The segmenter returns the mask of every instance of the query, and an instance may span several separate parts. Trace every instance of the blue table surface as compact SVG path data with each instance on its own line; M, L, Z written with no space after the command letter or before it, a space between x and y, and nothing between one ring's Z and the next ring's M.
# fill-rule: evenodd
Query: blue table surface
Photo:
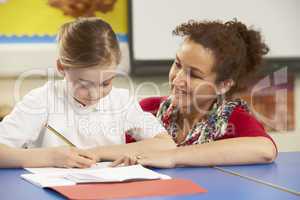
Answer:
M169 200L186 199L237 199L251 200L256 199L270 199L274 200L281 199L300 199L300 197L268 186L250 181L246 179L221 172L212 168L176 168L174 169L156 169L155 171L169 175L174 178L182 178L189 179L208 190L208 193L180 196L168 196L137 198L140 199L151 199L156 200L165 199ZM33 185L20 178L20 175L28 172L22 169L0 169L0 199L3 200L10 199L8 200L24 199L28 200L33 199L41 199L45 200L52 199L65 199L55 192L49 189L43 189ZM281 162L275 164L260 166L261 167L272 168L272 165L276 165L275 169L277 169ZM291 161L295 158L290 157ZM254 168L258 166L250 166ZM295 180L295 177L291 178ZM136 197L131 199L137 199Z
M221 167L221 168L233 171L242 175L250 176L251 177L267 182L280 186L300 192L300 152L290 152L286 153L279 153L277 158L273 164L265 165L258 165L236 166L231 166Z
M277 199L286 200L290 200L295 199L300 200L300 197L293 194L287 193L262 184L256 183L240 177L234 176L215 170L211 168L183 168L182 169L178 169L156 170L157 171L169 175L174 178L184 178L189 179L208 190L208 192L201 194L171 197L171 196L166 197L140 198L138 199L165 200L178 200L182 199L195 200L216 200L220 199L241 200L268 199L277 200Z

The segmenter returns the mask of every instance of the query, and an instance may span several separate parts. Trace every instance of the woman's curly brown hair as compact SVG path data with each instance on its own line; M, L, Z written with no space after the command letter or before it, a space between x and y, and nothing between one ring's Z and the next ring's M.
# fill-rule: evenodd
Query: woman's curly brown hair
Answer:
M219 83L225 80L232 79L235 83L228 93L230 95L245 88L250 75L257 71L257 67L259 67L263 60L263 56L268 53L269 49L262 39L260 32L247 27L244 23L235 20L229 21L224 23L220 21L189 21L178 26L177 26L173 32L174 35L186 37L199 44L213 51L216 59L214 69L217 75L216 83Z

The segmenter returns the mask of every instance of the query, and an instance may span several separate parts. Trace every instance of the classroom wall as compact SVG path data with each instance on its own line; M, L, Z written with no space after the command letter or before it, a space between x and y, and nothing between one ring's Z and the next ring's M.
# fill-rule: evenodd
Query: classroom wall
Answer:
M0 77L13 77L18 76L24 73L30 73L34 74L41 73L43 74L45 70L50 67L56 67L56 62L58 55L57 46L55 42L51 43L10 43L0 42ZM130 69L129 62L129 56L128 43L129 42L125 41L120 42L120 47L122 54L121 62L118 68L125 73L129 73Z
M63 3L65 1L47 0L32 0L28 1L11 0L0 3L0 76L15 76L27 70L38 69L44 69L50 67L55 67L57 56L56 35L61 25L75 19L79 13L85 16L96 16L110 23L113 29L116 33L120 43L122 54L120 69L125 72L129 72L129 62L128 37L127 0L107 1L112 3L111 7L105 6L91 12L90 10L71 13L64 10L64 6L58 6L59 2Z
M220 20L227 21L235 18L258 30L260 30L270 48L269 57L300 57L300 42L299 38L300 32L300 28L299 24L300 14L299 10L300 4L300 0L252 0L248 1L234 0L218 1L220 0L184 0L186 1L178 0L132 0L131 13L132 11L132 21L133 55L136 60L166 60L173 59L178 45L181 41L172 36L172 31L177 25L192 19L195 20Z

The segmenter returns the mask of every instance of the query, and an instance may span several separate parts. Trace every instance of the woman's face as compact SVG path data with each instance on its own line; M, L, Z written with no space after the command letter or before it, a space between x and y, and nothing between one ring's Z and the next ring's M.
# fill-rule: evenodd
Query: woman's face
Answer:
M169 80L171 87L171 91L174 98L173 102L177 105L182 112L188 112L192 110L196 110L199 112L203 106L213 101L216 97L217 88L215 84L216 76L215 71L214 73L213 68L215 61L215 57L212 51L203 47L203 46L188 39L186 39L180 47L176 54L176 58L171 68L169 75Z

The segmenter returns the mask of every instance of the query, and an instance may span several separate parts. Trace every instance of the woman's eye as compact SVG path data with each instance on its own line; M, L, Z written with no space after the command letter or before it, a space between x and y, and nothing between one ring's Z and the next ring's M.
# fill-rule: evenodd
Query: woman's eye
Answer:
M175 61L175 64L177 68L181 68L181 64L179 62Z
M203 80L203 78L201 76L193 74L194 73L191 73L191 77L192 77Z
M202 78L194 74L191 74L192 77L199 78L201 79Z

